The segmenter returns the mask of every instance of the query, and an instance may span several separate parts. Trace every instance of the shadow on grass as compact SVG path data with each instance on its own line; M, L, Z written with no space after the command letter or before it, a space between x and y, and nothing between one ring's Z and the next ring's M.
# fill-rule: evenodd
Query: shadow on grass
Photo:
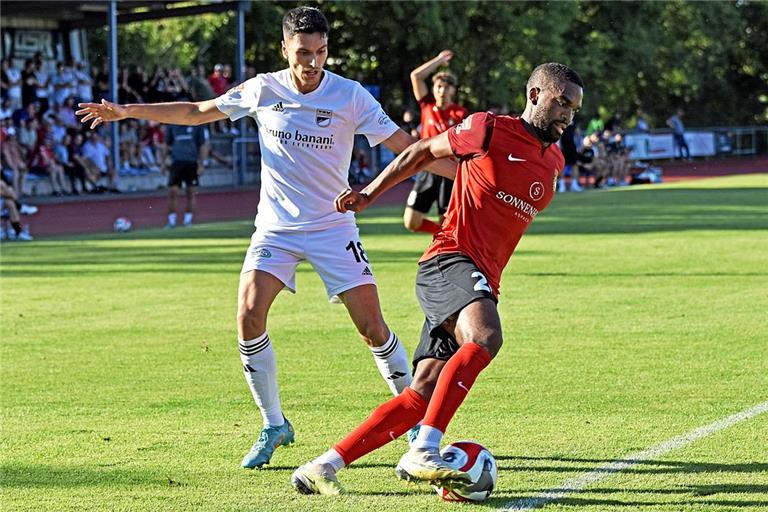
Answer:
M0 467L0 477L3 487L7 489L18 488L22 489L37 488L66 488L99 486L104 484L115 485L175 487L185 487L187 483L170 475L138 469L115 469L113 465L97 466L73 466L67 467L59 465L53 466L41 464L30 465L18 464L5 464Z
M758 462L735 464L673 461L657 461L647 460L643 461L631 460L584 459L561 457L528 457L496 455L500 471L558 472L566 473L594 471L597 466L618 462L631 462L635 466L621 470L621 473L652 474L699 473L736 472L734 473L768 472L768 463ZM526 464L516 465L507 463L507 461L556 463L560 462L567 463L567 465L546 465ZM577 468L572 464L581 464Z
M498 489L483 506L495 508L505 507L531 509L542 508L551 503L574 506L594 506L639 508L664 506L685 508L692 505L726 507L768 507L768 500L741 499L706 499L707 496L723 494L749 494L768 495L768 485L718 483L698 485L688 484L656 488L605 488L598 485L580 490L548 488L526 490L524 497L519 491L511 492ZM514 472L549 472L562 473L565 480L586 472L596 471L599 467L609 463L622 462L622 460L587 459L560 457L524 457L497 455L500 477L514 479ZM643 475L666 474L704 474L717 475L753 473L763 473L768 471L768 463L758 462L730 464L688 461L631 461L635 466L622 470L621 473ZM633 499L632 496L647 496L654 495L677 496L667 501ZM539 494L564 492L568 495L556 500L538 499ZM625 500L608 498L614 494L624 494L629 497ZM595 495L608 495L604 498L594 498ZM509 461L522 463L520 465L510 464ZM589 498L578 497L589 493Z

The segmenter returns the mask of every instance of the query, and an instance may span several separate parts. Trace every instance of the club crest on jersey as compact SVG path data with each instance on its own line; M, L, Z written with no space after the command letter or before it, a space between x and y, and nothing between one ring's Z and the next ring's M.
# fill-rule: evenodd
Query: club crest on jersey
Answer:
M332 110L320 109L316 109L316 124L321 127L328 127L331 123L333 112Z
M531 184L529 191L530 196L532 200L540 200L543 196L545 191L543 183L537 181Z

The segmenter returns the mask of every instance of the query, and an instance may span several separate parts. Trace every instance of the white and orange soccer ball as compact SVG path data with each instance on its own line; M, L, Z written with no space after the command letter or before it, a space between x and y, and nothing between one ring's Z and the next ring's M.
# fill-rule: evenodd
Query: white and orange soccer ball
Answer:
M466 486L449 489L436 486L432 486L442 499L453 502L479 502L487 500L496 485L497 477L497 463L490 451L482 445L474 441L463 440L454 442L444 447L441 451L441 455L444 461L453 468L466 472L472 477L472 483Z
M113 230L116 232L127 232L131 230L132 226L132 222L126 217L117 217L113 223Z

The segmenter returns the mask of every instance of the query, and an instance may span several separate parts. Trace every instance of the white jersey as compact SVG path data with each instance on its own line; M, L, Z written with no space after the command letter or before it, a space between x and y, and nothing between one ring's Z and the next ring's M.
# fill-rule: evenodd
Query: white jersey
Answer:
M326 71L318 88L306 94L297 91L288 68L274 73L260 74L215 99L218 109L234 121L248 115L257 120L262 158L260 201L255 223L260 228L275 230L320 230L336 225L354 223L354 214L350 212L342 214L335 210L334 199L348 184L348 171L352 157L354 135L364 134L372 147L391 137L398 129L374 98L357 82Z

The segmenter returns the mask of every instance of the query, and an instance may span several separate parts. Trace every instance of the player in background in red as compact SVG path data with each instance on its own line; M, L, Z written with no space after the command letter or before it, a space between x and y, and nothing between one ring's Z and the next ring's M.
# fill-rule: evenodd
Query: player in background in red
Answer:
M332 449L294 472L291 483L302 493L337 494L344 492L336 477L336 472L359 458L393 440L421 421L418 436L397 466L396 473L403 479L435 482L446 488L467 484L470 476L447 465L439 455L440 443L447 426L480 373L497 354L502 344L501 322L497 310L501 274L528 225L551 201L565 160L556 143L581 106L583 82L575 72L563 64L549 63L536 67L526 85L526 109L520 118L477 112L449 131L414 143L399 156L369 185L360 192L345 190L336 199L337 210L361 212L387 190L435 160L454 156L460 161L444 225L420 260L415 291L426 317L419 345L414 355L415 372L412 383L400 395L376 408L367 420Z
M441 71L433 76L431 94L427 84L427 78L441 66L448 64L454 55L450 50L443 50L440 54L413 70L410 75L414 95L419 104L421 115L421 138L425 139L439 134L460 123L467 116L467 109L453 102L457 87L457 78L448 71ZM423 170L418 175L412 190L408 197L403 219L405 227L410 231L434 234L440 230L440 224L425 217L436 202L441 223L450 199L453 182L448 179Z

